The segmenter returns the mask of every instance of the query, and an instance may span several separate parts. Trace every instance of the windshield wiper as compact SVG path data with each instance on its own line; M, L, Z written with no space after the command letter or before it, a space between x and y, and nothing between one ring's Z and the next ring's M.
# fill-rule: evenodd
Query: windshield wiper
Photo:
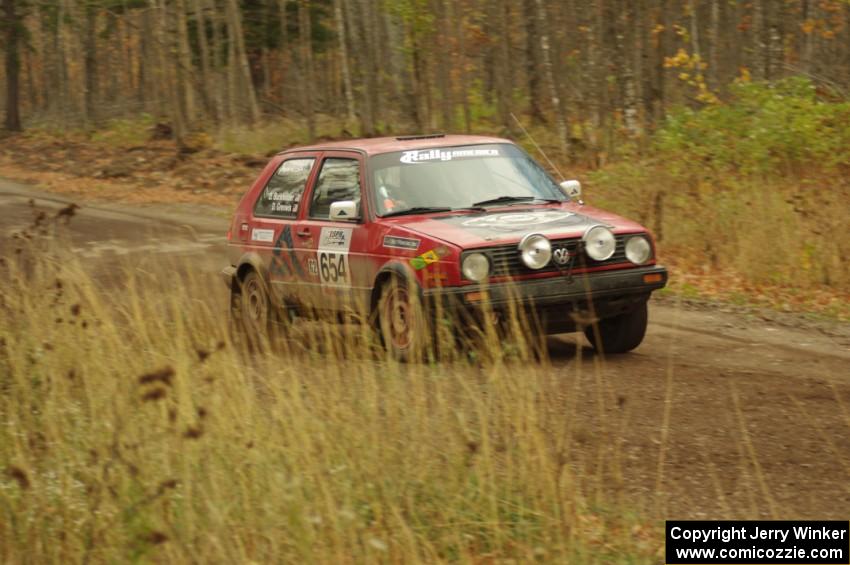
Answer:
M439 207L418 206L396 211L391 211L386 213L381 216L382 218L423 213L435 213L452 211L453 209L449 207Z
M486 200L474 203L473 206L481 206L497 204L504 204L535 201L552 202L561 202L560 200L543 198L532 196L501 196L496 198Z

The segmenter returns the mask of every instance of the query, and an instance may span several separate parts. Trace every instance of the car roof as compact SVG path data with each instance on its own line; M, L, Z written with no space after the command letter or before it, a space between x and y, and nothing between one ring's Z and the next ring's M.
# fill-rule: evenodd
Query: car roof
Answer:
M293 152L308 151L352 150L364 153L369 156L385 153L410 150L420 150L443 147L482 144L505 143L514 144L509 140L495 137L472 135L436 135L429 135L365 138L323 142L312 145L295 147L284 150L279 154L285 154Z

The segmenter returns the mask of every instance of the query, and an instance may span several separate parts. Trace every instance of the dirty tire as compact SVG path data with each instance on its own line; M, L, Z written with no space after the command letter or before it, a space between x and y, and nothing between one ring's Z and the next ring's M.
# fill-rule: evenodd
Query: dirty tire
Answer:
M643 302L630 311L618 316L601 320L596 324L587 327L584 331L585 335L595 350L605 353L612 354L626 353L636 348L642 341L645 335L648 319L647 302Z
M231 299L231 315L234 327L237 331L238 336L252 349L258 348L269 339L273 314L266 284L264 280L257 272L252 270L239 283L239 291L232 294Z
M402 362L422 361L430 336L424 310L415 288L397 277L393 277L382 285L378 306L378 324L382 340L387 351L392 358Z

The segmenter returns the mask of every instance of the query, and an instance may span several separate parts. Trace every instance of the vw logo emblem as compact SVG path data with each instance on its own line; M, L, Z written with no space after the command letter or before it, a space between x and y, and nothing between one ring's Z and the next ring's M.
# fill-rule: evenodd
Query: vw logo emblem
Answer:
M560 248L553 251L554 262L558 265L562 266L568 264L570 257L570 251L566 248Z

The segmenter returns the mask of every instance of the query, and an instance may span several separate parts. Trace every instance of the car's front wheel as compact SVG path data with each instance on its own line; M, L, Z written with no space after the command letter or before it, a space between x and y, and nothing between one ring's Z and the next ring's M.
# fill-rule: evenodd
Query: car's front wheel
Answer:
M646 332L648 320L647 302L642 302L629 312L614 317L601 320L597 323L585 328L584 333L591 345L598 351L613 354L624 353L635 349L642 341Z
M406 362L420 360L425 352L429 337L428 326L424 309L415 288L410 284L394 276L382 285L378 306L378 323L384 345L390 356L399 361Z

